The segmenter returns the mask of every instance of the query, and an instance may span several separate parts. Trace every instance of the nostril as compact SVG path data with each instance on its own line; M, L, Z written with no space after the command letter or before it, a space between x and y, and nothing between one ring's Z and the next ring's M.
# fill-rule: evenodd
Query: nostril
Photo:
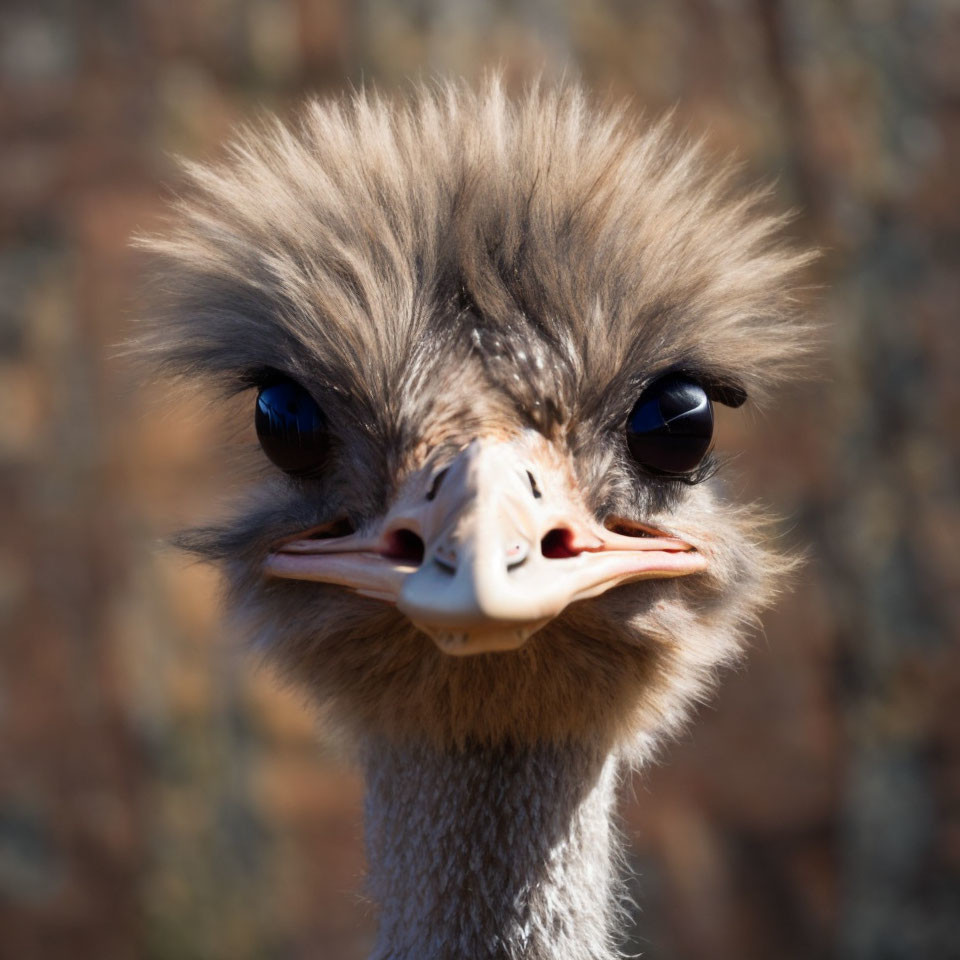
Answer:
M572 558L583 552L573 547L573 533L567 528L554 528L543 537L541 543L541 553L545 558L554 559Z
M408 564L418 566L422 563L424 555L424 543L420 536L407 528L401 528L391 532L384 555L389 559Z
M447 468L442 470L435 476L429 491L426 495L426 500L433 501L439 491L441 485L448 472Z
M542 495L535 478L533 474L529 469L526 473L531 489L532 494L535 499L540 499Z

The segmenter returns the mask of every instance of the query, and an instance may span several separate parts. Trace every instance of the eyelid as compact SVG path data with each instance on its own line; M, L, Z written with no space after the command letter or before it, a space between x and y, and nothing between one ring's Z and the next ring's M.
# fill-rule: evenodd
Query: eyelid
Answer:
M681 363L668 366L644 377L639 376L631 380L630 389L634 389L641 393L663 377L675 374L683 375L701 386L711 401L732 408L738 408L748 400L747 389L733 377L722 373L713 373L708 370L685 365Z
M292 373L276 368L266 366L249 370L243 374L243 382L238 392L249 390L261 391L281 383L292 383L304 390L326 413L331 403L331 392L322 388L318 389L316 384L301 373Z
M642 377L638 375L628 381L623 397L623 402L618 404L614 412L604 422L601 429L605 433L618 435L622 432L624 425L637 401L644 392L662 378L674 374L682 374L695 382L702 387L711 401L713 400L709 390L701 381L699 374L692 372L687 368L676 366L670 366L653 374Z
M279 382L289 380L299 384L298 379L281 370L267 366L252 368L241 373L239 379L244 389L250 389L263 390Z

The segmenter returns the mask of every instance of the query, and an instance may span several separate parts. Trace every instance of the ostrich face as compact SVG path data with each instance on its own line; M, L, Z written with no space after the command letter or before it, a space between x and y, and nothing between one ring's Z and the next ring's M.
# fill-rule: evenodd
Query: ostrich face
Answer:
M756 198L726 199L727 174L711 172L693 149L676 143L662 126L638 134L622 116L590 111L576 91L534 92L514 106L493 83L480 96L458 89L423 92L402 110L365 97L343 106L314 107L296 136L280 127L246 136L221 168L190 168L198 191L180 205L171 235L148 242L169 263L171 299L151 330L150 347L168 369L220 378L232 388L252 388L264 481L235 522L189 535L188 545L225 565L235 617L341 719L368 731L452 742L629 735L642 748L653 733L675 727L718 665L736 653L741 626L770 595L772 575L784 566L758 546L756 517L716 499L710 453L714 401L737 406L785 369L802 337L783 287L804 258L770 247L778 222L756 212Z

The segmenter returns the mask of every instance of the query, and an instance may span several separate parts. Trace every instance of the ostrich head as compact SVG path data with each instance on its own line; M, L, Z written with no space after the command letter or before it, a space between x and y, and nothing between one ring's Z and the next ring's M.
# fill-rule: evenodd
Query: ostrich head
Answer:
M760 195L731 195L730 170L672 134L667 123L641 127L620 111L594 111L575 88L534 90L515 103L492 81L477 94L455 86L419 90L399 107L364 93L342 103L310 106L294 130L275 124L240 137L220 164L188 167L192 184L165 235L147 242L166 264L166 299L145 337L162 368L250 393L248 423L256 426L261 481L234 520L186 536L189 547L224 564L234 618L344 726L358 733L459 749L468 744L601 742L638 756L679 723L719 666L737 653L743 626L770 597L784 563L763 547L758 514L721 500L712 449L713 405L754 401L791 368L804 337L789 290L803 259L776 240L782 221L761 212Z

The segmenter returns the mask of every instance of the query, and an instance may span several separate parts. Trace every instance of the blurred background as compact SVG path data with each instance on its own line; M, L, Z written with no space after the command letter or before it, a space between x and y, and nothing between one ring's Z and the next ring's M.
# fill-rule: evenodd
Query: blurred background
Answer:
M652 960L960 958L960 272L960 7L951 0L498 0L88 0L0 1L0 956L28 960L319 958L361 960L371 943L376 918L362 891L361 782L322 738L300 693L284 690L228 636L218 617L217 574L160 546L163 536L216 513L238 484L221 452L220 422L188 400L168 403L166 387L140 386L114 349L129 333L144 268L128 237L156 226L177 175L173 156L212 157L235 124L268 108L288 116L308 94L333 95L365 82L390 90L432 72L470 76L499 63L513 87L537 71L566 72L654 113L670 107L719 154L738 151L746 180L775 179L779 203L799 210L793 237L824 249L813 275L826 330L816 379L789 392L763 416L741 412L724 419L723 447L742 452L727 475L735 496L764 499L781 515L784 543L808 547L809 563L738 670L663 763L633 785L623 810L638 908L630 950Z

